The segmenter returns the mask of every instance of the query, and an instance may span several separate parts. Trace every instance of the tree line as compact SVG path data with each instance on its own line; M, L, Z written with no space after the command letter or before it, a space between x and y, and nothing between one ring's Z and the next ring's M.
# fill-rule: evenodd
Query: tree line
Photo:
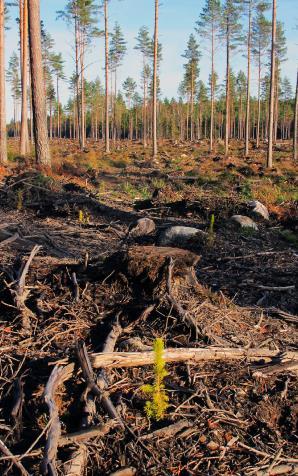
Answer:
M151 143L153 159L158 156L158 138L186 141L208 140L211 153L217 141L223 141L226 157L229 153L230 138L236 138L245 142L245 156L249 155L252 142L258 148L261 141L268 141L267 166L272 167L273 144L279 139L293 139L293 157L297 161L297 86L294 94L289 79L282 75L282 64L286 60L287 48L283 24L276 19L276 0L269 2L262 0L206 0L182 55L185 60L183 80L179 86L177 98L162 100L159 77L162 60L162 46L159 41L159 1L154 0L154 34L152 38L146 26L141 27L136 37L135 48L140 54L141 95L135 78L129 77L122 84L118 85L118 71L127 53L127 44L119 24L109 25L109 0L69 0L64 10L56 12L57 18L67 24L73 34L74 72L71 78L66 78L64 70L65 63L61 54L56 52L53 39L40 20L40 5L38 0L18 0L19 48L11 57L6 72L4 63L5 33L9 10L16 2L0 1L0 162L7 162L6 134L20 139L20 155L26 155L30 149L30 140L35 142L37 163L50 165L49 138L68 138L77 140L81 149L85 148L87 138L104 141L107 154L120 139L141 140L145 148ZM105 76L88 82L86 75L88 50L96 37L102 37L105 45ZM7 127L5 112L5 80L10 82L14 107L14 118ZM217 71L217 58L220 47L225 49L226 71L224 83L219 83ZM231 55L240 50L247 60L246 70L235 73L232 67ZM203 49L210 59L210 72L208 82L204 83L200 78L200 65ZM70 96L66 104L62 104L60 96L60 81L68 81ZM257 72L257 92L252 96L252 66ZM104 14L103 29L99 20L100 10Z

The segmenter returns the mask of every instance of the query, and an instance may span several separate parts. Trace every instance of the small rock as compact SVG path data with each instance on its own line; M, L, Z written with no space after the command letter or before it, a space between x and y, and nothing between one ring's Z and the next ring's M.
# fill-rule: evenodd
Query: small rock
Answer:
M199 244L201 245L205 243L208 237L208 234L201 230L192 227L178 226L174 226L169 228L162 232L161 236L159 238L159 246L173 246L182 247L186 246L190 244Z
M253 229L257 231L258 229L258 227L256 223L250 218L246 216L239 215L235 215L231 217L231 221L235 223L242 228L249 228Z
M252 213L258 217L261 217L265 219L265 220L269 220L269 213L267 207L260 202L258 201L251 201L247 203L248 207L249 207L252 209Z
M156 228L154 221L148 218L140 218L132 228L129 233L129 237L134 238L140 237L142 236L146 236L154 232L155 232Z

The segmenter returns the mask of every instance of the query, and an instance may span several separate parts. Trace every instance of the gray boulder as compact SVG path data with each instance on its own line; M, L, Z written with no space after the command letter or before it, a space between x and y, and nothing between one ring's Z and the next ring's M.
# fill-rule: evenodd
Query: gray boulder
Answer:
M132 227L129 233L129 237L134 238L145 236L149 235L155 232L156 228L154 221L148 218L142 218L138 220L137 220L136 224Z
M206 243L208 236L208 234L201 230L192 227L180 226L173 226L163 231L160 236L158 242L159 246L187 247L189 244L200 245Z
M240 215L235 215L231 217L231 221L239 227L242 228L247 228L252 229L257 231L258 229L258 227L256 223L250 218L246 216Z
M260 217L266 220L269 220L269 213L267 207L260 202L256 200L246 203L251 210L252 208L252 212L255 216L260 218Z

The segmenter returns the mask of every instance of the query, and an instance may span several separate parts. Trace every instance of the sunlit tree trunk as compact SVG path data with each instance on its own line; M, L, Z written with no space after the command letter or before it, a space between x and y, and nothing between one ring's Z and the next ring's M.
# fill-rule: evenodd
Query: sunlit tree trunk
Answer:
M21 121L20 146L20 154L24 155L29 152L30 148L29 147L28 120L27 88L28 82L28 5L27 0L21 0L20 3L20 34L21 56L21 69L22 91Z
M298 156L298 147L297 143L298 139L297 137L298 131L298 70L297 73L296 92L295 103L294 128L293 147L293 157L295 162L297 162Z
M276 42L276 8L277 0L273 0L272 9L272 34L271 57L271 72L270 89L269 112L268 142L267 163L267 167L272 169L273 161L273 136L274 106L275 79L275 72L276 60L275 56Z
M246 113L245 136L245 156L247 157L249 153L249 145L250 123L250 88L251 66L251 37L252 15L252 0L250 0L249 5L248 28L247 54L248 63L247 64L247 83L246 106Z
M5 4L4 0L0 0L0 164L4 164L7 163L7 142L6 119L6 109L5 80L5 18Z
M36 157L36 162L38 165L49 166L51 165L51 159L48 138L46 107L46 99L44 93L43 65L42 60L41 37L40 14L40 4L39 0L28 0L29 24L30 58L31 73L32 95L33 108L34 130Z
M260 130L261 110L261 95L260 91L261 85L261 52L259 49L258 56L258 104L257 123L256 142L256 147L259 148L260 142Z
M227 21L226 42L226 56L227 54L226 63L226 111L225 132L225 155L228 156L229 150L229 146L230 124L230 29L229 20Z
M214 27L212 23L212 35L211 56L211 103L211 107L210 128L210 152L214 151L213 150L214 125L214 102L215 90L214 79L215 81L214 74L214 52L215 48L214 43L214 35L215 37Z
M104 7L105 29L105 149L106 153L110 153L110 149L109 126L109 43L108 20L108 0L105 0Z
M154 54L153 77L153 122L152 126L153 128L152 132L153 136L153 158L156 158L158 153L157 134L157 73L158 51L158 26L159 4L159 0L155 0L155 16L154 39Z

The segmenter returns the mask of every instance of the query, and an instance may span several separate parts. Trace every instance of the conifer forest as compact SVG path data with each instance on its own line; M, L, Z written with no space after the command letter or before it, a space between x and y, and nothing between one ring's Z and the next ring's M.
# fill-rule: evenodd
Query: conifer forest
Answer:
M298 7L294 0L21 0L0 0L0 476L269 476L298 474L298 71Z

